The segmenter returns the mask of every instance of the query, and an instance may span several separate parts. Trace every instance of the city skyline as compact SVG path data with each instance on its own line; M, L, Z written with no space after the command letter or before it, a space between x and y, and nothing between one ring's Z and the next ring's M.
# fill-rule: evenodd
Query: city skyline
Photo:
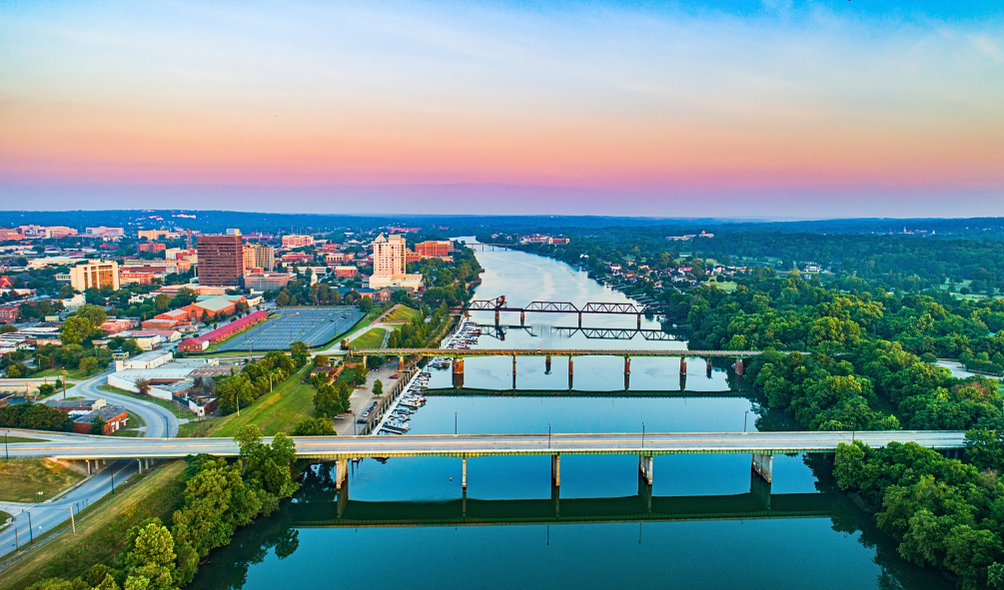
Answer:
M641 3L522 4L376 3L363 8L308 2L282 8L165 4L125 10L123 4L6 5L1 22L0 191L36 209L175 208L347 213L570 214L776 218L1004 215L1004 117L1004 59L1000 11L990 3L739 2L665 7Z

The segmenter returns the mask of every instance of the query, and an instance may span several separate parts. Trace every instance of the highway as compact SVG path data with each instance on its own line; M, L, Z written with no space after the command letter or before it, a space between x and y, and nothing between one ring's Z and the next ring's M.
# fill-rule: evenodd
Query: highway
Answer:
M964 431L892 431L850 432L835 432L678 433L624 433L590 434L428 435L385 436L294 437L298 456L309 458L343 459L366 457L446 456L455 457L576 454L626 454L649 455L721 453L747 453L776 454L814 452L834 452L840 443L850 443L854 438L876 448L892 441L915 442L925 447L941 450L965 448ZM230 439L136 439L69 434L44 433L50 441L10 444L11 457L35 457L48 456L66 460L145 458L173 458L202 453L220 456L237 456L239 447ZM19 435L30 435L29 431L20 431Z
M451 357L532 356L536 357L545 356L563 357L586 356L649 357L671 357L704 358L718 357L733 358L747 358L761 355L764 351L746 350L742 351L696 350L679 349L675 350L615 349L532 349L448 348L386 348L384 349L358 349L347 352L351 356L428 356Z

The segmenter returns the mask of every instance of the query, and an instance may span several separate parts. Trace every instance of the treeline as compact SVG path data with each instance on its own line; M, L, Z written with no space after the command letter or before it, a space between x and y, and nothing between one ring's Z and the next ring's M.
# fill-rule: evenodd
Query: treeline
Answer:
M242 428L234 439L240 446L239 459L233 463L203 455L191 459L185 474L186 488L169 526L156 517L129 529L122 552L113 565L99 564L92 567L86 576L70 580L51 578L29 586L27 590L175 590L192 582L200 563L213 549L227 545L238 528L250 524L259 516L273 514L282 499L291 497L300 485L292 480L292 468L295 457L295 443L283 433L277 434L270 445L264 443L257 426L249 425Z
M11 405L0 408L0 428L14 428L40 430L69 432L73 431L73 419L67 413L44 404L27 402L20 404Z
M841 444L837 451L834 472L840 488L857 493L876 514L878 527L899 541L898 552L905 559L918 565L946 570L957 576L961 587L966 590L990 589L1004 590L1004 551L1001 540L1004 529L1004 483L997 478L1004 465L1000 430L979 430L967 434L967 463L947 459L936 452L913 443L902 444L894 442L883 448L873 449L857 441L853 445Z
M482 268L477 260L473 249L465 246L454 250L452 262L436 258L425 258L408 265L408 272L422 274L427 288L421 300L427 305L434 308L444 304L448 306L458 306L468 301L472 293L469 285L477 279Z

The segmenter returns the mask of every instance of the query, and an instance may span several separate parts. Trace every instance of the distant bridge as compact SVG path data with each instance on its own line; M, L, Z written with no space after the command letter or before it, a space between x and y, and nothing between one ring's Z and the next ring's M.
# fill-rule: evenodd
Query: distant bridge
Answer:
M637 328L641 327L641 319L645 314L645 308L629 302L587 302L580 307L571 302L565 301L532 301L523 307L509 306L506 301L506 296L502 295L493 299L472 300L463 309L466 314L472 311L485 311L494 312L496 325L500 324L500 314L507 312L520 312L520 326L525 325L525 313L574 314L578 316L578 326L582 327L582 318L584 314L598 314L633 315L637 317Z

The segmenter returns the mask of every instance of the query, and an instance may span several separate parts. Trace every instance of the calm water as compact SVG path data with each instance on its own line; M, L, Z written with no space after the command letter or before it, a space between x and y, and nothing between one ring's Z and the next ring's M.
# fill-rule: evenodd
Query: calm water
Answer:
M250 589L355 587L360 588L519 588L582 589L639 586L704 589L901 588L951 588L942 578L906 564L896 555L895 545L834 489L825 456L775 456L773 484L769 490L751 474L747 455L685 455L656 457L652 490L639 484L635 456L562 456L560 492L551 486L548 457L469 458L467 499L462 499L460 459L443 458L364 460L354 465L340 503L326 465L307 473L301 493L277 514L237 533L231 546L213 553L194 583L195 589L238 588ZM517 395L512 395L512 359L468 359L464 387L508 395L435 395L411 418L412 433L627 432L654 431L736 431L793 427L789 422L733 390L737 385L724 364L709 371L701 359L690 359L682 383L678 359L635 359L627 390L641 396L625 397L622 358L585 357L575 359L573 389L594 392L588 396L558 397L552 392L568 389L567 360L554 358L550 374L544 374L544 359L519 359L516 374ZM486 271L476 296L484 299L504 294L517 306L533 300L628 301L565 264L517 252L478 252ZM576 317L528 314L524 329L515 313L500 323L516 325L481 338L481 347L686 348L684 342L653 342L638 334L628 340L599 340L562 328L576 326ZM584 326L634 329L635 317L587 316ZM449 370L434 373L431 387L451 387ZM493 324L492 314L472 314L475 321ZM644 319L642 329L659 329L658 323Z

